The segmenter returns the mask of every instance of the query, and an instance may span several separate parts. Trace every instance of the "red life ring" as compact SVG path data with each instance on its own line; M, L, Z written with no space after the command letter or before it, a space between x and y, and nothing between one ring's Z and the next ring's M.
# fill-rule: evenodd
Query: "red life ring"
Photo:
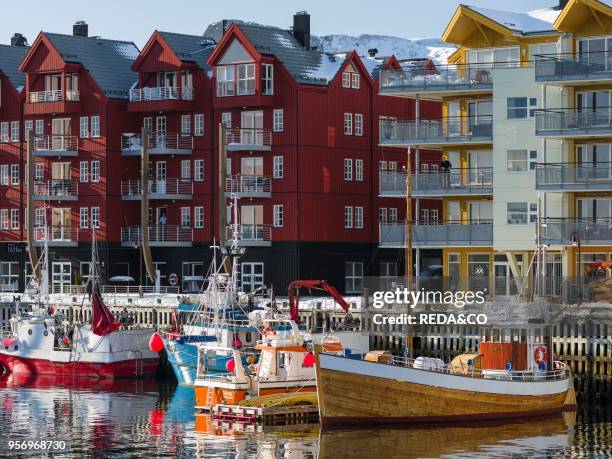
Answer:
M276 335L276 331L272 328L269 327L265 328L263 332L264 336L271 335Z
M548 359L548 355L546 347L542 346L539 346L535 348L534 353L534 359L536 363L536 364L547 363Z

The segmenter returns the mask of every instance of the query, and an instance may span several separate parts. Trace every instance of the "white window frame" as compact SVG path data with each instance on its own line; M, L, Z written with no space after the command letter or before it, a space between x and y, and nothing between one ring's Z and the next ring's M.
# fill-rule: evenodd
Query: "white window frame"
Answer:
M187 136L191 135L191 115L187 114L183 114L182 116L181 114L181 135L183 136Z
M518 96L516 97L507 97L507 114L506 112L507 119L529 119L535 117L535 111L537 108L537 97L523 96ZM525 99L525 105L510 107L510 100L518 100L520 99ZM524 117L523 115L524 110Z
M344 134L347 135L353 135L353 114L351 113L344 113Z
M349 262L345 262L345 293L349 294L354 293L361 293L363 286L363 278L364 274L363 267L363 262L347 261Z
M276 132L283 132L284 130L284 110L282 109L274 109L273 112L273 131Z
M191 177L191 161L189 160L181 160L181 180L186 181L188 181Z
M196 206L198 207L194 207L194 228L199 229L205 228L204 227L204 208L201 206Z
M87 161L80 161L79 166L79 182L81 183L85 183L89 182L89 162Z
M363 114L359 114L358 113L354 114L354 135L357 136L363 136L363 123L364 117L363 119Z
M379 209L379 223L384 224L388 223L388 209L383 207L382 207L380 208Z
M94 228L99 229L100 227L100 208L98 207L92 207L91 210L91 227Z
M8 143L10 139L10 131L9 122L4 122L0 123L0 142L4 143Z
M345 158L344 161L344 180L347 181L352 181L353 179L353 160L350 158Z
M33 120L25 120L24 123L24 141L27 141L28 139L28 133L33 130L33 126L34 126Z
M5 164L1 165L0 166L0 185L7 186L10 184L10 178L9 165Z
M38 181L44 180L44 163L38 162L36 163L35 164L35 180Z
M232 113L230 112L223 112L221 115L221 120L222 124L224 124L226 128L231 129L232 125Z
M195 114L194 117L194 135L197 136L202 136L205 134L204 121L204 114L199 113L201 114Z
M82 117L80 117L79 128L79 134L80 138L88 138L89 136L89 118L86 116Z
M40 119L36 119L38 120L35 120L35 135L44 135L44 120Z
M353 211L353 207L351 206L345 206L344 209L344 228L347 229L352 229L354 226Z
M360 206L356 206L354 209L355 227L357 229L363 229L364 227L364 207Z
M355 180L358 181L363 181L364 179L364 163L363 159L355 159Z
M284 226L284 206L281 204L277 204L273 205L273 227L278 228L280 228Z
M11 164L11 173L10 171L11 177L11 185L19 185L20 174L19 165L20 164Z
M89 225L89 208L85 207L81 207L79 210L79 227L82 229L87 229Z
M282 179L284 176L284 157L282 156L274 156L273 159L273 178L276 179Z
M244 63L236 65L236 84L237 90L236 92L238 96L250 95L254 95L256 91L256 85L255 80L256 74L255 63ZM252 82L252 90L248 88ZM252 76L248 75L252 72ZM243 74L241 77L241 72Z
M350 88L351 86L351 73L347 71L344 71L342 75L342 87L345 88Z
M507 225L529 225L535 223L537 220L537 203L523 202L507 202ZM518 205L523 206L523 209L519 210L510 210L511 205L518 206ZM519 218L511 218L511 214L513 215Z
M189 207L181 207L180 210L180 223L182 228L187 228L191 227L191 208Z
M264 63L262 66L262 95L274 95L274 68L273 64L268 64Z
M90 134L92 138L96 138L100 137L100 116L96 115L92 116L91 115L90 122L91 123L90 130Z
M89 164L91 164L91 168L90 179L92 183L96 183L100 181L100 161L98 160L94 160Z
M218 66L216 69L216 97L230 97L236 95L236 69L234 65L228 65L226 66Z
M19 121L12 121L11 124L11 142L19 142L20 138L19 133L19 125L20 125Z
M204 172L204 160L202 159L196 159L195 161L194 159L193 177L194 181L199 182L203 182L205 178Z
M14 230L18 230L19 228L19 208L12 208L11 211L11 229Z
M356 72L352 72L354 73L351 73L351 88L354 89L360 89L360 74Z
M389 208L389 223L397 223L398 219L398 209L396 208Z

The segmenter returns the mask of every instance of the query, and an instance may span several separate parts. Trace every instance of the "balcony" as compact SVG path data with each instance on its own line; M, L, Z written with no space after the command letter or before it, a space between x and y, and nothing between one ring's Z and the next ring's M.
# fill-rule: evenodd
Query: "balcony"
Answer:
M152 132L149 136L149 140L148 151L149 155L191 155L193 150L193 137L176 133L158 132ZM140 152L142 141L140 134L132 133L123 133L121 139L121 144L122 156L140 156Z
M227 151L270 151L272 143L272 134L270 130L245 128L238 129L230 129L226 130L226 147Z
M536 169L536 189L547 191L569 191L573 192L588 191L612 191L612 163L608 162L602 162L598 163L549 163L537 164Z
M78 139L76 136L62 135L49 135L45 136L38 136L34 137L33 154L36 157L74 157L78 156Z
M493 195L493 168L477 168L475 169L452 169L450 173L438 172L417 173L412 175L412 197L434 197L470 195ZM380 171L380 187L379 196L384 197L406 197L406 173L394 171Z
M147 87L130 90L129 95L128 111L133 112L183 111L192 111L195 107L195 91L193 87L183 86L180 91L178 87Z
M603 218L584 219L568 218L545 218L541 224L541 233L542 243L552 245L571 246L572 234L576 233L580 240L581 245L610 246L612 239L612 218L605 217Z
M225 192L227 196L245 197L262 198L267 198L271 197L271 177L252 175L235 175L227 177L226 182Z
M52 226L48 227L34 227L34 240L37 245L44 245L45 243L49 246L54 247L74 247L78 246L78 236L79 232L77 228L73 228L69 226Z
M438 224L421 224L413 226L413 246L423 248L458 247L467 247L471 246L482 247L488 247L493 245L493 223L489 220L474 222L468 222L464 223L453 221L442 222ZM406 227L404 223L380 223L379 248L406 248L405 234Z
M539 55L535 56L535 78L537 82L548 83L562 83L566 84L608 82L612 79L612 52L604 51L575 54L568 53L549 55Z
M554 109L536 110L536 135L561 138L602 137L612 136L612 115L610 112L610 107L599 107L596 109Z
M53 180L49 181L34 181L33 200L52 201L76 201L78 198L78 183L68 180Z
M35 92L31 91L28 92L27 101L24 108L24 115L30 115L64 113L77 113L81 111L80 95L79 91L75 91L69 90L65 91L61 90L51 90L47 91L39 91Z
M193 196L193 181L186 179L170 179L151 179L148 183L148 190L147 194L150 199L173 200L190 200ZM122 200L128 201L133 200L140 200L142 197L142 186L140 180L128 180L121 182L121 190Z
M413 62L402 65L401 69L381 70L380 93L386 95L413 97L417 94L425 98L439 98L452 95L457 96L491 92L493 88L493 64L459 64L435 65L429 62ZM516 63L500 64L505 67L518 65Z
M230 225L226 227L226 245L230 245L236 234L240 246L257 246L262 247L271 246L271 225L267 224L241 224L239 225Z
M382 120L380 124L380 145L387 146L430 145L430 146L461 145L492 143L493 139L492 130L492 116L480 116L478 117L450 117L432 120L416 120L404 121Z
M148 231L148 242L151 247L191 247L193 244L193 229L174 225L158 225L156 226L149 226ZM142 240L142 232L140 226L121 227L121 240L122 246L128 247L132 247L137 243Z

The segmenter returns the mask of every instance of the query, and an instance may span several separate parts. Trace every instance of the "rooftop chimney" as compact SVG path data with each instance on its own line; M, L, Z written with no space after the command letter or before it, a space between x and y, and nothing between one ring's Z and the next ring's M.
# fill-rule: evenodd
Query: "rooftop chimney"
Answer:
M378 54L378 49L376 48L372 48L367 50L369 51L368 52L369 56L373 58L374 57Z
M20 33L14 33L10 40L11 46L27 46L27 39Z
M84 21L77 21L73 26L73 36L88 37L88 24Z
M305 11L301 11L294 14L293 29L293 35L302 46L306 49L310 50L310 15Z

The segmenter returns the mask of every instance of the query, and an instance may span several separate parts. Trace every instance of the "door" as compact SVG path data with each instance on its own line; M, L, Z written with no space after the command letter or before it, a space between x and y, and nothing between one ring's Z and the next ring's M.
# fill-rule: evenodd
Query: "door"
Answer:
M263 111L247 111L241 113L241 143L246 144L250 144L263 145Z
M49 191L50 194L58 196L65 195L70 193L69 187L70 181L70 162L53 162L52 165L52 175L51 188Z
M461 222L460 203L459 201L447 201L447 210L446 221L457 224Z
M241 206L241 238L244 240L263 240L264 236L263 231L263 206Z
M459 102L455 101L449 101L447 105L448 107L448 120L447 118L448 126L448 136L461 135L461 128L460 107Z
M51 240L58 241L71 241L71 213L69 208L52 208L52 217Z
M461 185L462 181L461 173L462 175L460 156L460 152L456 151L449 151L448 154L448 159L451 165L451 173L450 171L451 179L451 186L457 186Z
M154 192L158 194L165 194L166 190L167 168L166 161L157 161L155 171L156 169L156 179L155 183Z
M478 185L491 184L492 180L492 151L468 151L469 184L474 185Z
M241 263L241 287L244 292L249 292L263 285L264 279L264 264L259 262L257 263Z
M606 90L600 91L579 92L576 97L577 106L579 113L581 127L594 126L605 126L609 124L610 118L610 91Z
M67 293L71 284L71 262L52 262L52 280L53 292Z
M578 180L587 181L592 179L605 180L612 178L612 155L610 150L612 145L607 143L596 143L592 144L577 145L577 161L578 165L576 173Z
M68 150L71 146L71 122L70 118L60 118L52 120L52 142L51 146L53 150L58 151L63 151Z
M469 221L472 223L484 223L492 221L492 201L473 201L469 203Z
M470 101L468 104L468 131L470 135L477 136L483 136L492 135L492 100L483 100L481 101Z
M251 191L253 192L258 191L258 181L257 177L263 176L263 158L259 157L241 158L241 166L240 189L242 191Z
M494 254L494 292L496 296L510 296L517 293L515 279L514 281L513 276L506 254ZM519 260L517 259L518 268L521 269L521 263L518 263Z
M164 148L166 145L166 132L167 124L165 116L157 116L156 119L156 126L155 139L157 148Z
M167 240L167 223L168 211L166 206L156 207L156 226L149 229L149 239L158 241L162 242Z

